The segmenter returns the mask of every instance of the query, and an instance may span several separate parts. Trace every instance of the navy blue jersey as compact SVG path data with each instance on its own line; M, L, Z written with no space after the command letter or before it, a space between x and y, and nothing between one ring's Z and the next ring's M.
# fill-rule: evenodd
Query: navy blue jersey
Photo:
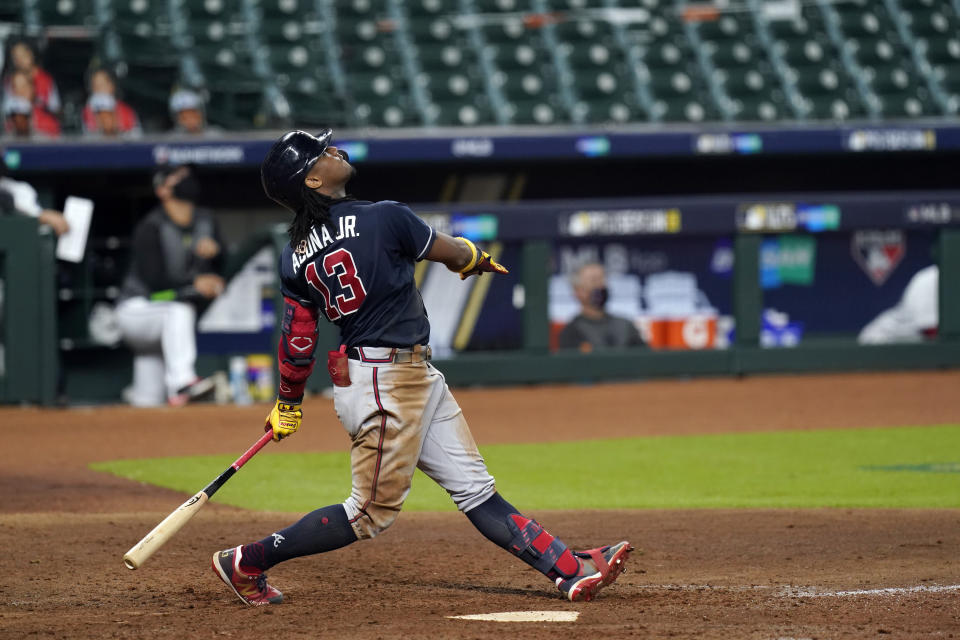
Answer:
M280 259L282 293L308 307L318 309L341 329L341 343L350 347L366 346L404 347L428 343L430 330L425 308L414 280L414 264L428 254L436 238L436 231L420 219L405 205L395 202L342 201L331 206L331 216L336 234L317 224L311 231L309 238L296 249L285 246Z

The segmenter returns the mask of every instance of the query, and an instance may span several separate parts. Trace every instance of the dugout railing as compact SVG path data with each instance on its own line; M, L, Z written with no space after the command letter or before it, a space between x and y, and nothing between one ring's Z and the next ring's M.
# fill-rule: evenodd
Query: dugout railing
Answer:
M830 196L843 215L835 232L867 227L924 226L935 235L936 257L940 267L939 294L939 331L936 339L914 344L863 346L850 337L812 337L791 348L767 348L760 345L760 319L764 294L760 282L760 249L766 234L803 230L768 227L749 229L738 223L736 197L648 201L568 203L529 203L521 205L466 205L455 208L458 216L480 214L499 218L498 239L510 239L521 244L517 269L524 292L521 314L522 345L514 350L463 353L437 361L451 385L594 381L672 376L716 376L792 372L950 368L960 365L960 222L960 193ZM548 322L548 286L552 245L566 221L586 204L593 210L623 211L626 204L647 216L662 210L679 211L682 220L670 233L733 234L732 310L737 329L731 348L691 351L638 349L591 352L551 352ZM83 368L63 368L58 360L58 321L53 238L29 218L10 216L0 218L0 275L4 282L2 336L4 347L4 373L0 379L0 403L54 404L59 375L87 377ZM236 274L247 257L268 244L278 252L287 240L282 227L272 227L252 236L230 259L229 271ZM937 202L948 214L932 226L925 220L911 222L902 215L915 202ZM338 340L334 326L321 322L320 344L334 349ZM200 369L225 368L227 356L202 362ZM328 385L324 376L317 374L310 382L314 392ZM667 228L654 224L637 233Z

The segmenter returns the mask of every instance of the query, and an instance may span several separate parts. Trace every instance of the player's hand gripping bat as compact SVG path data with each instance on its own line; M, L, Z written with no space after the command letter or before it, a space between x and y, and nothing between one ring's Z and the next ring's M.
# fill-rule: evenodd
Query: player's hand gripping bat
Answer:
M123 556L124 565L129 569L137 569L147 560L193 517L215 492L261 449L274 438L272 430L268 430L264 435L229 467L202 490L193 496L170 514Z

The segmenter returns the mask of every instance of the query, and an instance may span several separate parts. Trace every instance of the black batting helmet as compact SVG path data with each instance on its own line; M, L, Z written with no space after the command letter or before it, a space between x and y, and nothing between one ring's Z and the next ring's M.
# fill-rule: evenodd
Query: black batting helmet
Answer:
M295 213L299 210L303 203L301 195L305 176L320 156L326 151L333 134L332 129L327 128L315 136L303 131L292 131L285 134L273 145L261 164L261 179L265 193L272 199Z

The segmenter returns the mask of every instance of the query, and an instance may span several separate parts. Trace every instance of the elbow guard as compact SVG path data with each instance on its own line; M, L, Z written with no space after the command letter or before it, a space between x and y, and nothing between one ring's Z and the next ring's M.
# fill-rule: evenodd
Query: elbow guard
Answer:
M304 383L312 372L315 363L314 354L316 346L318 313L302 306L290 298L284 298L284 305L282 325L282 333L278 346L279 371L282 379L295 383Z

